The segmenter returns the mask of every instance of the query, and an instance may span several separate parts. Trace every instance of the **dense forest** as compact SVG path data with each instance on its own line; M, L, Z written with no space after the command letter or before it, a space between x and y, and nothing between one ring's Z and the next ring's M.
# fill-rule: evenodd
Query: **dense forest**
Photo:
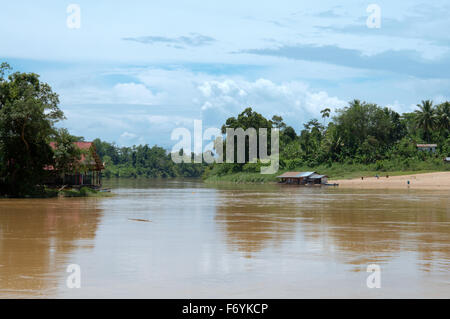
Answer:
M120 147L112 143L105 142L95 138L94 142L97 152L103 160L105 164L105 169L102 174L106 177L164 177L201 177L207 164L181 163L176 165L172 160L170 153L162 147L156 146L151 147L147 145L142 145L130 147Z
M449 134L450 116L450 102L445 102L434 106L431 100L422 101L414 112L400 114L388 108L353 99L348 106L337 110L333 115L328 107L321 110L322 119L312 119L303 125L301 130L297 131L292 127L285 124L282 117L274 115L270 121L250 108L245 109L237 118L233 117L227 119L222 129L240 127L244 128L275 127L280 129L280 170L320 169L323 171L335 173L344 170L373 171L407 171L430 170L448 170L450 165L442 160L450 154L450 138ZM258 174L261 164L245 164L216 164L209 166L204 176L222 176L241 172ZM435 153L421 151L415 146L419 143L437 143L437 149ZM268 179L258 176L257 180L263 181Z
M387 171L448 170L449 166L442 159L450 155L450 102L435 105L429 100L421 101L414 112L400 114L388 108L353 99L348 106L332 112L330 108L323 108L320 119L311 119L298 130L286 124L281 116L274 116L269 119L247 107L239 116L226 119L222 129L223 134L229 128L278 128L280 132L280 170L289 170L305 168L331 168ZM59 99L48 84L41 82L38 74L13 72L8 64L2 63L0 67L0 194L20 196L39 191L46 174L44 167L51 165L62 175L81 168L74 165L83 153L74 146L73 142L84 138L72 136L66 129L56 127L56 123L65 117L59 106ZM188 163L174 164L169 151L157 146L142 145L130 147L121 147L96 138L94 144L106 167L102 174L106 177L201 177L208 178L239 173L258 173L262 163L228 163L200 164ZM434 143L438 145L435 153L418 151L416 143ZM55 150L49 146L50 142L55 142Z

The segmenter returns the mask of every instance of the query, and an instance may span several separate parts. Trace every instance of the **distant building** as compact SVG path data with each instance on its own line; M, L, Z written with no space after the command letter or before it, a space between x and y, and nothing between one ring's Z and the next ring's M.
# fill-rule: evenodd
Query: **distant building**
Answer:
M434 153L436 150L437 144L417 144L417 149L421 151L428 151Z
M79 163L83 165L83 171L76 171L70 174L66 174L63 176L58 175L53 166L48 166L44 169L48 171L52 171L55 173L52 178L50 178L47 184L52 184L74 186L80 186L101 187L101 171L105 168L96 151L95 146L92 142L74 142L75 145L82 150L87 151L87 154L82 154ZM50 146L54 149L56 149L56 144L51 141Z
M444 157L444 162L450 163L450 157L446 157L445 159Z
M286 172L281 175L276 177L280 179L280 183L293 184L305 185L320 184L327 184L327 178L329 178L325 175L320 175L315 172Z

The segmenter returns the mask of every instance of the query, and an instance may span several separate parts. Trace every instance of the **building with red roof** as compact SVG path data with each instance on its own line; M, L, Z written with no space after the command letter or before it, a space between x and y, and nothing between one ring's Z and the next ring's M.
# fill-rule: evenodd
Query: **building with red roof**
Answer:
M93 142L88 142L81 141L73 143L83 151L79 160L78 165L74 165L74 167L80 167L71 173L63 176L58 175L54 167L50 165L44 168L48 171L54 171L53 177L51 180L50 184L68 185L69 186L76 187L87 186L96 188L101 186L101 172L105 167L97 153ZM51 141L50 145L52 149L56 149L56 143Z

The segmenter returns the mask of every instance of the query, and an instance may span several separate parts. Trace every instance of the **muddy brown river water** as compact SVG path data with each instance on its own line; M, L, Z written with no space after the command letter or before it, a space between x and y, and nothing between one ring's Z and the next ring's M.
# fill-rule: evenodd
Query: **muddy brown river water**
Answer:
M407 190L364 190L336 188L306 188L282 185L206 185L196 180L117 180L107 182L105 187L111 187L116 196L100 198L34 199L0 199L0 298L114 298L118 297L149 298L386 298L450 298L450 192ZM80 288L69 288L67 267L72 264L80 265ZM380 288L368 288L366 281L371 274L366 268L372 264L379 266Z

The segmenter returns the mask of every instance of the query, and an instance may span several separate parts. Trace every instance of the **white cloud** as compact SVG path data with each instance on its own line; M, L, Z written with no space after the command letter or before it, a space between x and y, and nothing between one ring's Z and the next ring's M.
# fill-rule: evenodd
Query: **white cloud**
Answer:
M153 92L148 85L144 83L134 82L120 82L113 85L113 86L102 83L103 77L108 76L108 73L95 77L86 78L83 74L74 76L70 82L63 81L59 80L54 86L56 91L60 94L62 103L67 105L86 104L130 104L153 105L158 104L166 98L166 94L162 91ZM119 75L125 75L125 73Z
M320 110L326 107L332 108L343 107L346 103L322 90L315 90L303 82L299 81L280 82L263 77L253 80L248 80L236 75L217 75L195 72L183 69L168 70L151 68L149 69L128 69L121 72L117 69L117 73L136 80L130 81L123 81L108 87L104 85L99 87L90 82L78 89L70 88L70 99L75 98L78 103L72 103L73 107L65 107L69 121L65 123L72 127L72 121L83 122L83 129L77 124L77 132L83 135L96 131L93 136L109 136L107 140L114 140L124 145L139 142L139 138L149 143L170 145L170 132L177 127L192 129L194 119L203 119L205 129L209 127L220 127L228 117L237 116L247 106L269 119L275 114L283 116L285 122L298 130L304 122L314 117L320 117ZM77 108L76 104L92 105L88 110L81 105ZM91 120L101 118L101 124ZM69 96L63 95L66 102ZM76 90L78 96L73 95Z
M199 100L201 101L203 114L207 122L212 123L219 121L221 125L228 116L235 116L239 113L246 107L251 107L256 111L262 113L265 117L270 117L276 114L283 116L288 124L294 125L299 124L308 118L320 116L320 110L326 107L333 109L343 107L347 103L338 98L330 96L324 91L314 91L307 85L301 82L295 81L278 84L267 79L260 79L255 81L251 81L228 79L222 81L214 80L203 82L198 88L202 95Z
M148 115L143 118L150 124L158 126L191 126L193 123L194 119L186 117L180 116L170 116L152 115Z
M399 113L409 112L413 111L416 106L412 104L413 105L406 105L402 103L401 103L397 100L396 100L392 103L390 103L385 106Z
M121 102L129 104L153 104L156 98L153 94L145 85L136 83L119 83L114 86L113 91L113 95Z
M121 134L120 137L121 138L129 139L133 139L137 137L137 135L129 132L125 132Z

